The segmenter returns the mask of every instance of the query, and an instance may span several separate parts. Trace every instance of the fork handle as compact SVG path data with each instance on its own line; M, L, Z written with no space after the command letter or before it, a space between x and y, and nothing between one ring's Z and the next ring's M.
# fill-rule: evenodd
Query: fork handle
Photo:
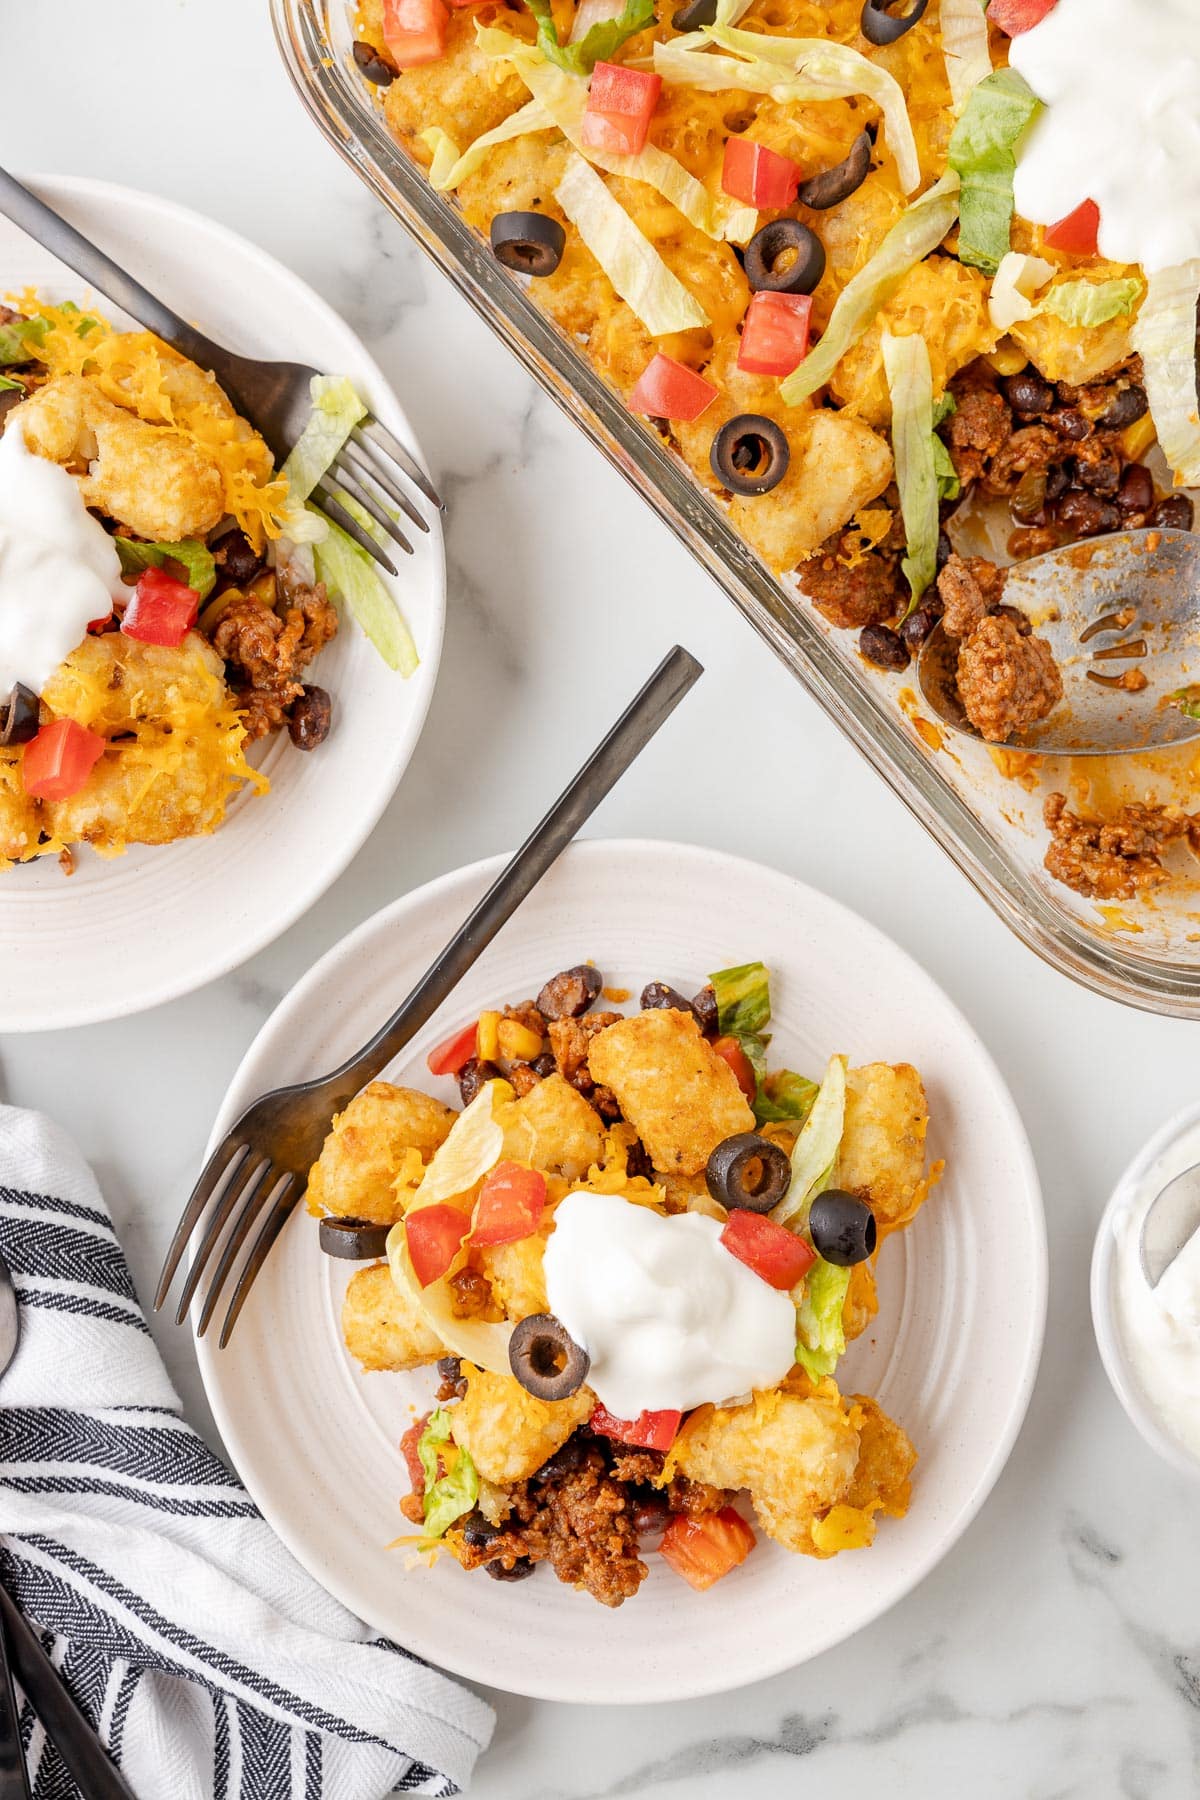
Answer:
M378 1074L433 1015L576 834L580 828L703 673L702 665L687 651L676 644L508 864L398 1010L359 1054L335 1071L330 1081L346 1078L349 1096Z
M121 269L113 260L5 170L0 167L0 212L72 270L99 289L108 299L190 359L210 368L219 348Z

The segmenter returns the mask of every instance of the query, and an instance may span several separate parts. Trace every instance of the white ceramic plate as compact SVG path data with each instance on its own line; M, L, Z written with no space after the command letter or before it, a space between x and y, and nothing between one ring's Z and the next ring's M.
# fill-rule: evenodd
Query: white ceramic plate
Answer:
M869 924L805 886L772 870L696 848L659 843L590 841L572 847L464 981L454 1001L388 1074L454 1097L452 1082L431 1083L423 1058L433 1043L487 1005L528 997L558 968L593 958L610 983L634 989L659 978L692 993L711 970L761 956L771 969L776 1053L789 1067L818 1072L834 1049L862 1060L913 1061L923 1073L931 1101L930 1154L947 1158L948 1173L909 1232L888 1244L880 1262L881 1313L845 1359L843 1387L875 1394L910 1433L920 1453L909 1517L883 1523L873 1549L820 1562L791 1555L763 1537L745 1565L706 1596L695 1593L659 1563L637 1596L613 1613L556 1582L547 1569L521 1584L496 1584L443 1558L431 1572L384 1546L408 1527L396 1505L408 1485L396 1443L433 1388L429 1373L360 1375L343 1348L337 1322L347 1269L321 1254L312 1217L295 1214L259 1280L227 1351L200 1340L199 1367L232 1461L274 1527L313 1574L350 1607L423 1657L477 1680L552 1700L626 1703L676 1699L729 1689L801 1662L848 1637L899 1599L945 1554L980 1507L1006 1460L1025 1412L1041 1348L1046 1298L1045 1232L1035 1168L1013 1101L976 1035L926 974ZM269 1019L236 1075L214 1137L263 1089L320 1073L353 1052L401 999L496 873L496 860L448 875L377 914L323 958Z
M273 787L263 799L241 793L216 834L155 848L136 847L111 862L81 850L75 875L66 880L53 860L0 874L0 1031L74 1026L136 1012L197 988L248 958L292 924L338 876L373 828L413 753L430 701L441 651L445 591L442 537L436 520L428 537L414 531L415 556L401 557L397 593L421 655L421 666L407 683L386 667L350 620L316 664L316 678L334 695L335 731L317 752L303 756L280 733L258 759ZM352 378L370 407L419 455L411 427L375 363L343 321L301 281L255 246L205 218L161 199L93 180L58 177L32 180L37 192L184 316L239 353L299 361ZM84 298L80 280L5 220L0 219L0 296L34 284L56 298ZM122 317L102 296L93 296L107 317Z

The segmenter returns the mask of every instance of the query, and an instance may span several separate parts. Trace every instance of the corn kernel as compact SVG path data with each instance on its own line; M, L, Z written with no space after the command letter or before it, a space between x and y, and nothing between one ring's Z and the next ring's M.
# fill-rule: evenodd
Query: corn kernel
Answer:
M485 1011L480 1014L477 1030L477 1056L483 1061L494 1061L499 1053L499 1028L501 1024L501 1015L494 1011Z
M986 359L1000 376L1014 376L1025 368L1029 360L1027 353L1011 337L1004 337Z
M517 1020L504 1019L499 1022L497 1033L499 1049L502 1056L508 1060L532 1061L541 1054L542 1042L541 1036Z
M1125 458L1130 461L1141 461L1156 440L1157 433L1152 419L1148 413L1124 430L1121 439L1122 451Z

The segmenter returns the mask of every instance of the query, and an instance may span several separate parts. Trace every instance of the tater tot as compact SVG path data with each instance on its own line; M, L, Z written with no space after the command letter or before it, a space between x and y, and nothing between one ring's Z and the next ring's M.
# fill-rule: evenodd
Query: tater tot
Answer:
M441 1343L395 1286L387 1264L376 1264L356 1272L348 1287L342 1307L342 1328L345 1345L365 1371L406 1371L431 1363L444 1352Z
M419 1091L377 1081L368 1085L337 1117L309 1177L308 1194L310 1208L387 1224L400 1217L402 1208L393 1185L405 1153L414 1148L426 1164L449 1133L457 1114L435 1099Z
M592 1413L596 1398L586 1386L562 1401L544 1402L529 1394L513 1376L495 1374L466 1365L467 1393L453 1411L451 1429L455 1442L470 1453L480 1476L503 1487L532 1476Z
M624 1116L635 1127L656 1171L693 1175L704 1169L713 1148L727 1136L754 1129L754 1115L728 1064L715 1053L692 1016L672 1009L649 1009L608 1027L592 1041L588 1064L594 1079L614 1091Z

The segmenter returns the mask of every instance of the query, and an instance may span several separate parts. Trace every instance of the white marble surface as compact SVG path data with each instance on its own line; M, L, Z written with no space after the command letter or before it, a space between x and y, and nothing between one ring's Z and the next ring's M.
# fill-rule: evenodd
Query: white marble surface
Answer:
M555 1707L497 1695L499 1733L472 1790L482 1800L814 1794L869 1800L881 1792L933 1799L1182 1800L1200 1790L1200 1635L1194 1487L1156 1462L1120 1414L1095 1356L1087 1308L1087 1266L1095 1220L1120 1167L1164 1116L1196 1095L1197 1030L1125 1011L1070 986L1012 939L923 832L737 618L726 600L531 382L320 141L302 113L278 64L262 0L60 0L57 6L8 7L0 160L14 169L92 173L171 195L243 231L297 269L360 330L403 395L449 501L450 617L440 687L409 775L370 844L309 916L243 970L180 1003L106 1027L5 1041L0 1053L4 1097L54 1111L75 1131L105 1182L142 1291L147 1293L223 1088L273 1003L331 942L394 895L452 866L515 843L557 783L671 642L684 641L709 668L701 687L594 821L592 831L703 840L792 870L859 909L923 961L975 1023L1009 1080L1032 1137L1045 1189L1052 1255L1051 1317L1040 1383L1015 1455L981 1516L949 1558L899 1610L821 1661L722 1700L641 1710ZM159 1340L197 1422L207 1423L187 1340L163 1327Z

